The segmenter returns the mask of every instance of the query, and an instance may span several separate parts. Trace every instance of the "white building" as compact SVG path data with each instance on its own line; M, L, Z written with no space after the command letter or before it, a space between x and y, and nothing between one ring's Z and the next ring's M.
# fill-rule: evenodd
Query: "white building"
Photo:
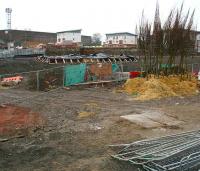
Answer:
M57 32L57 44L75 44L80 45L81 43L81 29L77 30L71 30L67 31Z
M137 35L130 33L126 32L122 32L120 33L114 33L106 34L106 39L105 46L116 47L128 47L132 46L131 47L135 46L136 48L137 42Z
M196 34L196 44L197 52L200 53L200 34L199 30Z

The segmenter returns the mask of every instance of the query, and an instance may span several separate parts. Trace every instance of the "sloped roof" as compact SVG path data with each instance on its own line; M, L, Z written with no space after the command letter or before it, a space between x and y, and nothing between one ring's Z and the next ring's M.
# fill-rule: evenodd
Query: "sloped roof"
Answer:
M6 32L4 31L13 32L29 32L40 33L44 33L55 34L57 33L49 32L39 31L25 30L9 29L11 30L5 29L1 30L0 31L3 32L1 31Z
M70 30L58 32L56 33L81 33L82 29L79 29L75 30Z
M138 35L127 32L120 32L116 33L109 33L105 35L108 36L114 36L125 35L136 36Z

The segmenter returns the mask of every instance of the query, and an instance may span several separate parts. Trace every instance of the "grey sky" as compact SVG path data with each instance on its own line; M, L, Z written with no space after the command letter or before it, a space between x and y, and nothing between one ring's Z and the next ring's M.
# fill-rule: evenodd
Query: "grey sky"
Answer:
M152 19L154 17L154 13L157 0L0 0L0 29L5 29L6 25L5 8L10 6L13 10L12 17L12 29L30 29L36 31L43 31L54 32L73 29L83 29L83 34L90 35L96 32L103 34L113 32L119 32L126 31L134 33L135 31L135 27L138 22L141 15L143 8L147 17ZM159 0L160 8L161 19L166 18L171 8L179 6L182 2L182 0ZM195 21L200 29L200 22L197 20L200 19L200 0L184 0L185 10L189 8L196 8Z

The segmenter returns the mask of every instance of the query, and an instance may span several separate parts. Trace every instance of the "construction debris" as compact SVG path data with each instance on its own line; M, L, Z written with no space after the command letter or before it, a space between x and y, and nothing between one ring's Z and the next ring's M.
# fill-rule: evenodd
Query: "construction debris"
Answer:
M30 130L30 132L35 129L43 126L45 122L44 118L39 114L33 112L28 108L18 106L10 105L1 105L0 108L0 136L6 135L10 135L15 136L18 134L27 134Z
M137 61L136 57L102 57L96 57L92 56L85 57L85 56L83 57L79 55L75 56L66 55L62 56L40 56L34 59L38 62L46 63L51 64L72 64L89 63L136 63Z
M115 145L124 149L115 155L111 156L116 159L121 161L128 162L143 170L148 171L176 171L178 170L183 171L190 170L190 169L194 171L200 163L200 130L178 134L159 138L147 140L139 141L129 144L127 144Z
M21 76L14 76L16 77L11 77L3 78L1 82L0 83L1 86L13 86L19 84L23 79L23 77Z
M197 83L196 79L192 77L191 80L187 79L180 81L180 78L177 76L170 76L168 77L162 77L158 78L152 77L147 80L146 78L140 78L130 79L124 84L123 88L127 93L131 94L136 95L136 100L142 100L159 99L165 97L177 96L181 96L194 95L198 93Z
M164 113L160 111L159 112L157 111L147 110L140 114L134 114L121 116L121 118L125 119L138 125L142 127L143 128L153 128L162 127L175 128L179 128L180 125L184 123L183 121L179 121L178 119Z

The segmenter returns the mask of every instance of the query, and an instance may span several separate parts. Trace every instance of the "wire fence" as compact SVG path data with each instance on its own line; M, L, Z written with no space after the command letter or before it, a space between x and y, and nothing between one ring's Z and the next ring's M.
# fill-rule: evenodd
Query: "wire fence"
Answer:
M94 64L82 64L70 65L60 66L48 69L39 70L35 71L18 73L0 75L0 86L3 87L15 88L31 90L43 91L47 91L61 87L77 85L90 84L94 84L110 82L118 82L127 80L130 76L130 72L134 72L134 71L142 73L143 72L142 68L139 64L131 63L120 63L116 64L104 63L98 63ZM193 73L197 75L200 69L200 64L196 63L194 64L188 64L188 70Z
M17 73L9 74L4 74L0 75L0 86L3 87L15 88L22 89L42 91L48 91L60 87L76 85L98 83L105 82L120 81L125 80L129 78L129 71L135 70L133 64L122 64L120 65L116 64L98 63L96 64L83 64L69 65L54 67L53 68L34 71Z
M128 162L131 164L135 165L143 170L148 171L156 171L154 170L165 171L169 170L172 171L178 171L176 170L184 171L189 170L194 171L197 165L199 169L200 157L200 150L199 152L200 143L199 130L196 131L186 132L169 136L162 137L154 139L145 140L134 142L130 144L123 144L115 146L117 147L124 147L121 151L115 155L111 156L116 159L121 161Z
M3 87L16 88L20 89L35 90L47 91L53 89L63 86L63 76L64 72L63 71L63 67L53 67L55 68L41 70L26 72L19 73L7 74L0 75L1 85Z

